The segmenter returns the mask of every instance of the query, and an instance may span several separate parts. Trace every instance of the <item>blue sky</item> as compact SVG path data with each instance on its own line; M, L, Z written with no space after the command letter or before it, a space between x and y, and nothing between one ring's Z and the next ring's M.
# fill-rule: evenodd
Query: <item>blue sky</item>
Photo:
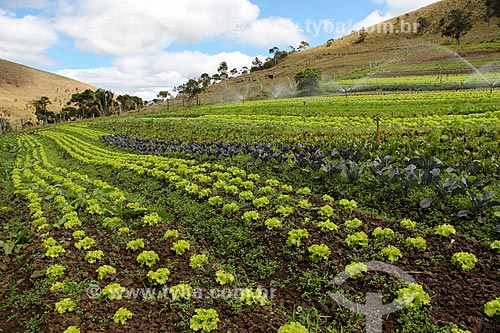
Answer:
M331 38L347 34L352 30L371 25L431 3L437 0L377 0L337 1L312 0L297 2L281 0L34 0L0 0L0 58L24 64L77 79L90 84L117 92L138 95L146 99L154 98L158 91L172 88L204 72L214 74L220 61L227 61L230 68L248 67L256 56L265 57L274 45L287 50L289 45L296 46L304 39L312 46L319 45Z

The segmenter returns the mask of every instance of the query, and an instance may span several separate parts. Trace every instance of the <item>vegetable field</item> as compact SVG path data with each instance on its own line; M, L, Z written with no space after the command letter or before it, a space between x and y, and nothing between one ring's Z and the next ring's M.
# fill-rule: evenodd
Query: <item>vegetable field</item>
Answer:
M414 94L357 95L206 106L186 109L156 110L132 116L62 124L0 137L0 212L2 256L0 267L0 332L365 332L365 317L340 305L332 295L340 294L354 303L365 304L369 293L380 293L384 303L398 304L398 310L383 317L383 332L500 332L500 115L498 91L448 92ZM371 269L373 262L389 264L407 273L415 282L407 283L394 274Z

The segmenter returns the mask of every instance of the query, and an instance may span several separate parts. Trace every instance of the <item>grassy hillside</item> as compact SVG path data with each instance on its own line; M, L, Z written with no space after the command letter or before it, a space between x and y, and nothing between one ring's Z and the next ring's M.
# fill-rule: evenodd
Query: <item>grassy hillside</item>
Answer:
M73 93L87 89L95 90L96 88L90 85L64 77L50 73L34 69L23 65L0 59L0 116L10 118L13 127L19 127L22 120L27 121L34 119L34 110L27 106L31 101L40 97L45 96L49 97L52 103L48 110L59 111L69 99Z
M306 67L321 68L324 80L330 83L348 79L361 81L365 78L380 77L392 77L432 75L439 76L456 74L469 75L475 71L467 62L485 72L500 72L500 30L496 17L487 23L484 18L485 8L485 0L444 0L439 2L389 20L376 27L366 28L369 33L364 43L356 43L359 37L358 32L339 39L310 49L290 54L284 61L273 68L229 79L227 83L211 86L202 97L203 102L218 102L224 100L235 100L253 97L263 91L272 97L286 97L294 88L293 78L296 72ZM440 20L448 15L452 9L465 9L472 13L473 29L466 34L462 42L461 57L456 53L457 48L455 40L441 36ZM422 17L428 21L428 27L421 33L400 33L417 22Z

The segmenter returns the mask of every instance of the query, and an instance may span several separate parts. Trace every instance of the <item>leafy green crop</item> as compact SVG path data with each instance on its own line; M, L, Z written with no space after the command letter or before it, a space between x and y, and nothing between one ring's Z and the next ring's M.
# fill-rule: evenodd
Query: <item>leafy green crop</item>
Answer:
M368 246L368 237L366 233L362 232L356 232L358 233L351 234L347 236L346 240L345 240L348 245L352 247L364 247Z
M259 197L261 198L254 199L252 202L255 208L259 209L264 207L270 204L270 202L268 198L266 197Z
M318 209L318 216L320 216L322 218L329 219L327 218L333 217L335 213L333 208L329 205L325 205Z
M355 219L348 220L344 222L344 226L348 229L353 230L351 229L356 229L362 226L363 224L364 223L360 220L356 218L353 218Z
M490 245L491 249L495 249L498 250L499 254L500 252L500 240L496 240L498 241L495 241Z
M275 228L282 228L283 226L281 221L277 218L269 218L271 219L267 219L264 223L269 231Z
M111 283L113 284L109 284L104 288L102 290L102 295L106 297L107 299L112 300L121 300L123 297L124 292L125 293L126 289L119 284L115 283Z
M76 305L77 305L72 299L68 298L65 298L60 301L56 303L55 304L55 309L59 314L63 314L67 312L72 312L76 309Z
M416 222L412 221L411 219L405 218L400 221L400 226L404 228L412 230L416 228L417 225Z
M102 265L104 266L100 266L96 271L98 274L98 279L101 280L105 278L106 276L110 275L114 275L116 274L116 270L114 267L107 265Z
M254 292L252 289L246 288L241 291L240 302L244 303L248 305L258 304L262 306L268 305L269 301L266 294L260 288L256 288Z
M348 273L351 279L356 279L364 275L363 274L363 273L368 272L368 266L363 263L356 262L352 262L351 264L346 265L345 269L344 269L346 273Z
M378 227L373 230L372 235L377 238L382 239L391 239L393 238L395 234L393 230L389 228L384 228Z
M411 309L415 309L416 310L425 305L429 304L431 300L430 296L424 291L422 286L414 283L410 283L407 288L403 288L398 290L397 295L395 302L402 304Z
M233 274L227 273L223 270L218 270L216 273L216 282L217 282L222 285L229 284L233 283L235 280L235 278Z
M248 211L243 214L242 219L244 221L247 223L249 223L253 221L257 221L260 217L259 213L256 211Z
M338 231L338 226L334 223L329 220L324 221L320 222L317 224L321 231L326 232L331 232Z
M311 194L311 189L308 187L303 187L305 188L301 188L297 189L296 194L298 195L307 196Z
M317 244L312 244L308 249L308 250L310 254L310 258L312 262L317 263L321 261L322 260L328 260L328 258L331 253L330 249L324 244L319 245Z
M302 240L309 237L309 232L305 229L295 229L288 232L287 245L293 245L299 247L300 247Z
M190 285L186 284L179 284L169 288L169 293L171 294L171 298L173 302L177 301L181 299L188 299L191 297L192 293L192 288Z
M143 226L155 226L160 223L162 222L162 218L156 213L150 213L152 214L146 215L144 216L142 222L143 220Z
M292 214L294 213L294 208L289 206L280 206L275 212L283 217L287 217Z
M484 312L487 316L491 317L500 316L500 297L497 298L485 304L484 308Z
M154 251L144 251L138 255L137 258L137 262L142 266L152 267L154 265L159 261L159 257L157 253Z
M76 326L70 326L62 333L78 333L82 332L79 330L81 329Z
M124 324L126 324L127 320L131 319L133 317L133 313L127 309L123 307L120 307L116 312L113 317L113 321L118 324L119 323L123 325Z
M239 205L235 202L234 202L227 204L222 207L222 213L226 215L233 213L239 210L240 209Z
M478 261L478 260L475 255L470 253L464 252L458 252L453 255L451 259L451 263L459 268L464 271L469 271L473 269Z
M390 245L381 250L381 254L388 258L389 261L394 262L398 261L402 256L402 254L400 250L397 247Z
M62 246L58 245L55 245L48 248L45 254L46 256L51 258L55 258L59 257L60 254L66 252L64 248Z
M444 225L437 226L435 230L435 234L444 237L448 237L453 234L456 234L456 232L455 228L451 225L447 224L442 224Z
M352 211L353 210L357 208L357 202L353 200L342 199L338 202L340 206L344 208Z
M60 276L64 275L66 267L62 265L58 264L54 264L50 266L49 266L46 271L46 275L49 277L56 278Z
M195 331L210 332L217 329L219 320L217 312L215 309L195 309L195 314L190 320L190 328Z
M164 285L168 280L170 274L170 270L167 268L160 268L155 271L149 271L147 275L149 281L154 285Z
M80 250L88 250L95 244L95 240L93 238L89 237L86 237L82 239L75 243L75 247Z
M101 260L104 254L105 253L101 250L97 250L93 251L88 251L85 256L85 260L86 259L88 263L95 263L99 260Z
M190 258L189 266L193 269L198 269L202 268L204 264L208 262L208 259L206 255L204 254L200 254L196 255L192 255Z
M279 328L277 333L308 333L308 330L301 324L297 322L291 322L289 323L284 325Z
M406 240L406 246L409 247L414 248L421 249L425 250L427 245L426 246L426 241L424 238L420 237L413 238L409 237Z
M175 239L179 237L179 231L174 229L168 229L170 230L166 230L163 236L166 239L170 238L174 238Z
M186 251L190 249L190 244L188 241L184 240L180 240L178 241L173 243L171 249L178 255L183 255Z

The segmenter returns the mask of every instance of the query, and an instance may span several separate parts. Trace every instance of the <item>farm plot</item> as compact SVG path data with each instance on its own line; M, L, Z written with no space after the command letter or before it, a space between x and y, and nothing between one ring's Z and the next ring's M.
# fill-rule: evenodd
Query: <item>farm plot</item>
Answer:
M445 223L431 227L407 218L389 219L365 210L355 201L338 193L280 180L267 171L261 172L230 164L230 160L214 161L176 156L143 155L114 149L100 142L99 137L107 133L80 126L67 125L18 136L18 157L11 177L17 195L25 199L29 215L26 225L34 240L31 254L36 256L30 278L34 282L31 287L18 281L19 290L7 292L2 305L10 319L4 322L6 329L14 331L35 315L20 313L26 303L21 295L36 294L37 331L56 332L134 331L175 332L317 332L362 331L365 327L364 317L342 307L331 297L331 293L341 293L354 302L365 303L367 291L381 293L385 302L401 304L402 309L384 319L385 332L459 332L458 327L475 332L494 332L497 328L500 257L498 242L481 243L459 234L453 226ZM386 262L408 272L416 282L408 284L389 274L368 270L369 262ZM15 259L7 264L6 277L14 279L16 264ZM350 278L342 284L334 283L335 277L345 270Z

